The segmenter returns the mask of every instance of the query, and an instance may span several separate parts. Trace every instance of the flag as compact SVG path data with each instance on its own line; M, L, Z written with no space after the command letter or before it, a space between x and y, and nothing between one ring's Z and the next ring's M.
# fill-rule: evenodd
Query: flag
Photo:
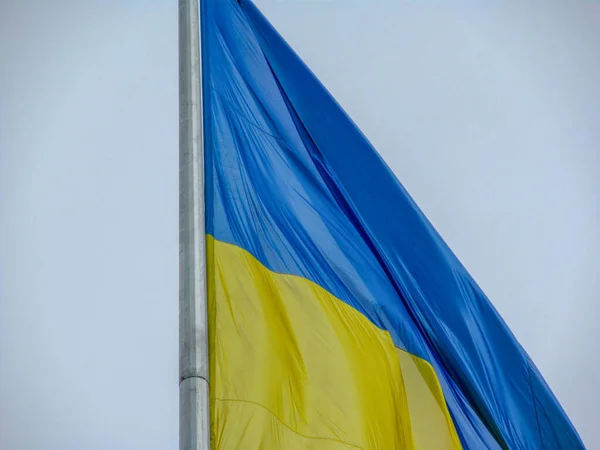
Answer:
M211 426L212 449L565 449L583 449L580 438L536 367L483 293L372 146L307 67L249 0L202 0L203 118L204 122Z

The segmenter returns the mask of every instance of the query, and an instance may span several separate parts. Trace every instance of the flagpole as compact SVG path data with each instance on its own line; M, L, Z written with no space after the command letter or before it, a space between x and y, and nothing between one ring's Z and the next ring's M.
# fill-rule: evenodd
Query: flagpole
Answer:
M204 170L204 157L202 125L202 96L200 28L200 0L179 0L179 247L179 369L180 375L179 450L210 450L207 313L206 276Z

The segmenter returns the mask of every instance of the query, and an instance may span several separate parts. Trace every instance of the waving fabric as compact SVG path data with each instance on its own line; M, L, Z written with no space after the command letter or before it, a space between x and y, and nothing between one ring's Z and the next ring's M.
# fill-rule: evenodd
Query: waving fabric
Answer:
M357 127L251 2L245 0L202 0L203 79L208 261L212 449L581 449L580 438L534 365L483 293Z

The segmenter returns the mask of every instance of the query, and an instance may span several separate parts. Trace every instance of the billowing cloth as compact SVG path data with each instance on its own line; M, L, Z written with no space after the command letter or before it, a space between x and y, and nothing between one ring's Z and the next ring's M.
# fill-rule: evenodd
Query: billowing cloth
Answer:
M581 449L582 442L544 380L492 305L357 127L257 9L248 0L202 0L203 89L206 177L206 204L211 422L212 449L528 449Z

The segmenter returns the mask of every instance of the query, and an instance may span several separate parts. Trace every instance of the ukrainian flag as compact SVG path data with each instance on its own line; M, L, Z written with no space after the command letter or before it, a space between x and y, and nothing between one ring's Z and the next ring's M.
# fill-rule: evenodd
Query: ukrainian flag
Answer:
M206 181L211 427L213 449L325 449L329 450L458 449L583 449L581 440L535 366L485 296L373 148L311 72L248 0L204 0L202 6L203 78Z

